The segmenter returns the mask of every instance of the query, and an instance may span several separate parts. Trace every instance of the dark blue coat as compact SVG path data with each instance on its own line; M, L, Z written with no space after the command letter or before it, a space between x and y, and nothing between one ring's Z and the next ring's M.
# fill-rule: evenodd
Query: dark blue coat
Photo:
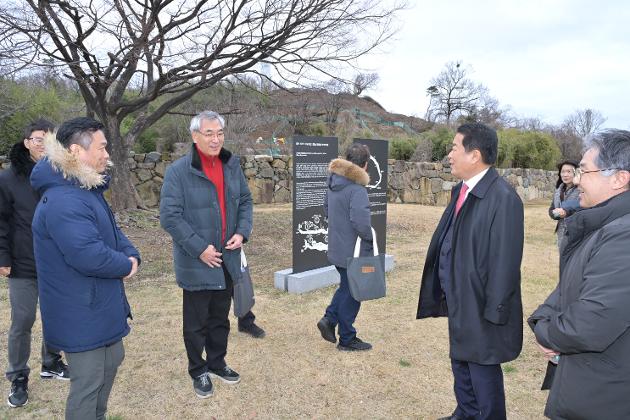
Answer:
M480 181L469 193L453 225L451 266L446 268L450 273L446 294L442 291L438 270L440 251L444 234L453 215L456 201L462 184L458 184L452 189L451 201L443 214L429 245L422 275L417 318L448 316L450 348L450 358L482 364L498 364L514 360L522 349L523 327L520 266L522 257L524 237L524 221L523 204L516 192L497 172L494 168L490 168ZM446 295L449 299L447 307Z
M48 345L66 352L83 352L114 343L129 333L130 329L127 322L130 312L122 278L130 273L132 265L127 257L134 256L139 259L139 253L116 225L113 215L102 194L107 188L107 179L99 186L87 189L82 178L86 171L84 167L77 173L72 172L78 165L63 161L69 156L62 156L53 164L61 170L55 169L48 158L42 159L35 167L31 176L31 184L42 196L35 213L32 226L34 239L34 247L39 286L39 295L44 337Z
M167 168L161 193L160 208L160 225L173 237L173 250L176 279L179 286L187 291L212 290L220 290L226 287L223 269L210 267L198 258L210 243L222 254L222 259L232 278L237 279L241 277L240 262L240 249L228 250L224 248L225 244L222 240L222 219L216 188L203 172L199 154L193 145L190 153L174 162ZM251 234L253 213L253 204L250 191L241 168L239 158L222 148L219 157L223 165L226 223L226 242L236 233L241 234L246 242Z
M328 181L328 188L324 206L324 211L328 219L328 249L327 254L329 262L339 267L346 268L348 258L353 256L357 238L361 237L361 255L365 255L372 250L372 240L370 204L366 188L369 178L365 170L349 161L342 159L334 159L329 166L331 174Z

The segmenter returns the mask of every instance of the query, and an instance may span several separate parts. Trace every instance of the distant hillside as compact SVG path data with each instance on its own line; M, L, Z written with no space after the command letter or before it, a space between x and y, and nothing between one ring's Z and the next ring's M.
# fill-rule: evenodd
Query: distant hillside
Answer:
M276 90L269 92L262 105L257 109L259 122L249 134L249 139L262 139L257 145L247 142L246 150L255 152L267 148L273 138L289 138L296 134L326 136L337 136L342 146L353 138L380 138L384 139L405 138L415 135L430 128L431 124L420 118L387 112L378 102L368 96L359 97L346 93L332 94L322 89L292 89L290 90ZM235 118L244 118L244 114Z

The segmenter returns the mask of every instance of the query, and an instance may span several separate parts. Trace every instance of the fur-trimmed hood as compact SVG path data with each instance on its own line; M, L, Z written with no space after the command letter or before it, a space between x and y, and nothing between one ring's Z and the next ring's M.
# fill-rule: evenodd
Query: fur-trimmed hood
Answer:
M36 162L31 158L29 150L25 146L23 140L13 145L9 153L9 159L11 163L11 167L14 172L18 175L28 178Z
M33 187L41 193L54 186L63 185L75 185L81 188L86 189L107 188L109 180L109 175L99 173L94 169L89 166L84 164L59 142L57 140L55 135L50 133L45 136L45 157L40 160L33 170L31 177L31 183ZM111 161L107 164L111 167Z
M330 263L336 266L346 268L348 263L348 258L352 256L358 236L362 238L361 245L361 255L367 255L372 241L370 203L366 186L369 182L369 177L366 171L357 165L345 159L335 159L329 164L330 175L328 181L328 188L324 202L324 212L328 219L328 245L327 256Z
M367 172L357 165L345 159L338 158L331 161L329 165L329 172L334 175L338 175L356 184L364 186L368 185L369 181L369 176ZM329 183L331 189L335 189L337 186L342 188L348 183L340 179L338 181L332 174Z

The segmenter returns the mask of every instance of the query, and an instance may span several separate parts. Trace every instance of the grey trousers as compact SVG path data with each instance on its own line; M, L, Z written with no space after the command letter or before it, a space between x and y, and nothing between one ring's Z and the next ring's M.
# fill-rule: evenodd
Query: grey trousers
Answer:
M11 324L8 335L8 367L6 373L6 378L12 381L19 375L29 376L30 371L28 363L31 351L31 331L36 318L38 295L38 288L37 279L27 278L8 278L9 294L11 309ZM48 348L42 338L41 358L43 366L51 366L61 358L59 352Z
M84 420L105 419L108 400L118 368L124 359L124 348L122 340L111 345L80 353L66 353L69 367L71 373L70 378L71 382L69 394L67 398L65 420Z

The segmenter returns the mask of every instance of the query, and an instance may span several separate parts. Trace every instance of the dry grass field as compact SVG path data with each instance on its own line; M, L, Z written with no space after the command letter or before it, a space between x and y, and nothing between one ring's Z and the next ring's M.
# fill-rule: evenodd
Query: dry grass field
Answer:
M121 225L144 256L140 274L126 285L133 313L132 332L125 340L126 358L119 371L109 404L108 417L112 419L292 419L303 418L326 419L433 419L450 413L455 406L448 353L447 323L445 319L415 320L420 275L429 241L443 208L412 205L389 205L387 251L395 256L396 268L388 276L388 297L364 303L355 324L360 336L374 345L373 351L358 354L341 352L320 337L316 324L334 292L333 287L303 295L289 295L273 288L273 272L291 265L290 237L291 213L290 205L256 206L254 234L246 250L256 288L255 312L259 323L268 333L265 339L257 340L236 332L236 319L232 317L227 363L242 375L242 383L232 386L215 382L215 396L204 400L195 397L189 377L181 330L181 290L176 286L172 269L170 239L160 229L155 214L147 212L134 213ZM525 317L532 312L554 287L558 267L553 224L547 217L547 204L527 204L525 251L522 268ZM531 332L526 327L523 352L517 360L504 366L508 415L510 419L541 419L547 393L539 391L546 363L536 349ZM62 418L69 384L61 381L45 381L38 378L41 325L38 319L34 332L29 404L21 409L9 409L3 399L0 408L0 418ZM0 282L0 367L5 370L10 314L6 281ZM1 398L6 399L10 382L4 381Z

